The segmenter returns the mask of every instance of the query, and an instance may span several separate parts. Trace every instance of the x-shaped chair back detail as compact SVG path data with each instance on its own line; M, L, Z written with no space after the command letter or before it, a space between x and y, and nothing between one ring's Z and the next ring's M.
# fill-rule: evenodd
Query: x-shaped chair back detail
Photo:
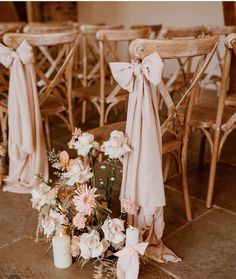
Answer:
M177 68L176 69L170 76L167 83L166 84L167 88L171 91L178 91L183 89L183 90L188 86L191 81L192 75L191 71L193 59L192 57L188 57L184 58L177 58L176 60L178 64ZM166 39L193 39L200 38L204 36L205 30L204 26L196 26L192 27L163 27L160 32L159 38ZM175 84L177 81L177 85Z

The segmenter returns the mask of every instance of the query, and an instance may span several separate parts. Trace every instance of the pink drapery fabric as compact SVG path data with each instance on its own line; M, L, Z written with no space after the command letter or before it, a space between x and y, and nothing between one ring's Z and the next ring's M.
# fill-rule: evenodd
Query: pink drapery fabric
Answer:
M43 174L43 178L47 181L48 177L48 166L46 150L39 107L36 83L36 78L33 66L33 58L32 47L24 40L17 49L15 52L1 44L0 47L0 61L5 67L10 68L10 75L8 101L8 124L9 128L8 149L10 161L9 164L9 173L6 179L6 184L2 190L19 193L31 193L32 188L37 185L36 174Z
M139 270L139 254L143 256L147 247L148 243L138 243L140 244L130 246L126 246L120 251L114 254L118 257L117 268L116 274L118 279L136 279L138 278Z
M180 260L172 251L170 257L164 257L165 248L163 250L161 239L164 227L163 210L163 206L165 206L165 198L162 171L162 147L161 130L158 112L158 103L156 91L156 86L162 81L163 62L156 51L143 59L141 63L133 61L131 64L119 62L115 63L110 63L111 70L114 78L123 88L130 92L129 96L126 129L126 134L128 137L128 143L134 151L125 155L123 163L123 174L120 198L131 198L139 208L138 212L135 217L135 224L143 234L143 240L147 242L150 237L149 231L152 231L152 240L154 232L156 240L154 250L148 248L150 256L153 252L153 258L159 261L171 261L175 262Z

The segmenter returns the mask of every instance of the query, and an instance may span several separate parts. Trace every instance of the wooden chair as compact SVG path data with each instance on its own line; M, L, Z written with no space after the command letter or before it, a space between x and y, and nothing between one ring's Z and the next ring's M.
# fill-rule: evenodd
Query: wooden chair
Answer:
M5 44L10 47L16 49L23 40L25 40L36 50L41 53L45 59L39 61L37 57L35 57L35 69L37 77L37 82L39 97L39 103L46 133L46 137L48 148L51 149L51 145L49 123L49 117L54 115L62 119L70 131L74 126L73 121L71 96L72 76L73 56L77 49L81 39L81 37L77 31L73 31L67 32L41 34L25 34L9 33L5 35L3 39ZM53 47L54 52L52 56L45 52L45 48ZM55 53L55 46L59 47L57 53ZM47 69L45 72L45 65L47 65Z
M211 152L211 158L210 167L207 196L206 203L206 207L209 208L212 206L212 202L214 189L217 162L219 159L224 145L229 135L236 127L236 108L234 107L224 105L228 87L229 75L232 54L236 52L236 34L232 34L227 37L225 41L225 49L224 62L222 72L222 76L220 92L219 96L218 101L214 102L205 102L196 104L193 106L191 116L189 122L189 126L199 128L202 132L204 137L201 142L200 155L200 163L203 162L206 138L209 143Z
M162 150L162 154L172 156L177 162L179 169L182 174L182 183L187 220L192 220L192 216L189 198L187 175L187 141L189 130L188 123L191 111L189 104L191 97L197 89L200 81L210 61L217 46L217 36L213 37L189 40L145 40L138 39L133 41L130 46L130 54L133 60L138 60L142 61L143 58L155 51L158 52L162 59L174 59L186 57L198 57L198 63L195 68L194 77L191 84L184 94L181 100L175 105L167 88L163 81L158 85L158 89L163 97L166 105L170 112L169 116L163 120L160 116L161 121L162 139L163 143ZM102 141L107 139L112 130L125 130L125 122L118 122L91 130L97 140ZM182 113L179 112L185 112L184 118L181 118Z
M224 60L224 41L225 37L231 33L235 33L236 31L236 26L230 26L210 25L206 25L205 28L205 33L211 35L218 35L220 38L220 43L216 51L211 63L212 65L209 66L209 70L207 74L205 76L202 82L202 86L205 87L209 85L209 84L213 84L215 87L218 93L219 93L221 81L222 79L222 75ZM235 96L232 97L232 101L235 97L235 102L236 100ZM229 97L229 103L230 101L230 95ZM227 96L226 98L226 103L227 101Z
M110 110L118 103L122 101L126 101L128 96L126 91L121 90L120 86L114 83L115 82L111 83L110 75L110 71L108 63L111 62L119 61L119 56L117 52L116 53L118 43L128 43L136 38L145 38L149 36L150 32L150 28L143 28L145 29L129 30L101 30L97 32L97 38L99 45L99 80L94 84L90 86L77 88L73 89L73 96L77 98L80 101L90 101L96 108L99 114L99 123L102 127L107 121ZM86 117L81 117L84 119Z
M134 29L149 28L151 29L150 37L148 38L153 39L157 39L159 35L160 31L162 27L162 25L160 24L156 24L144 25L140 25L136 24L138 25L133 25L129 28Z

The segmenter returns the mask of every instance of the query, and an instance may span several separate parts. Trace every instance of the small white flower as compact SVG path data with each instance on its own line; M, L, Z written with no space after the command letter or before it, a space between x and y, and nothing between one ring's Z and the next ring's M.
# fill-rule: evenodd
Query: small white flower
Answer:
M42 206L44 206L47 202L47 195L50 191L52 189L48 185L44 183L40 183L37 187L33 188L31 193L32 195L31 201L32 203L32 207L38 210L40 210Z
M113 177L112 176L110 180L112 181L115 181L115 178Z
M87 133L82 133L77 139L77 140L74 144L74 148L78 150L77 151L78 155L86 156L93 147L98 148L98 143L94 141L94 136L92 134L85 132Z
M122 162L122 158L127 152L131 152L132 151L130 147L127 144L127 138L125 137L123 132L114 130L114 131L111 132L109 140L104 142L101 147L101 151L103 151L109 158L114 159L118 159Z
M102 181L99 183L102 185L105 183Z
M118 218L109 219L109 218L105 220L105 221L101 228L102 228L103 231L105 236L105 239L115 244L117 244L121 242L125 239L125 234L122 232L125 230L124 227L124 221Z
M105 240L100 241L100 237L99 233L95 230L93 230L89 233L83 233L80 239L79 246L81 251L80 255L85 259L95 258L100 256L107 248L107 244Z
M101 165L100 169L101 168L102 169L106 169L106 166L105 165Z
M46 217L46 218L42 220L42 226L44 230L44 236L45 234L47 238L48 237L52 235L56 228L56 225L54 219L50 217Z

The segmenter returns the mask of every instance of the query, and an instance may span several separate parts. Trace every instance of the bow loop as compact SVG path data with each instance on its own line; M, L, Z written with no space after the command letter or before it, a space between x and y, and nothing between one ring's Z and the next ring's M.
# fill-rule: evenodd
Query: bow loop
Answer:
M160 57L157 52L153 52L153 53L145 57L141 63L136 61L132 61L131 63L127 63L119 62L110 63L110 67L114 78L121 87L130 92L134 91L133 90L134 80L134 76L138 77L142 72L144 75L152 84L157 85L160 83L162 76L163 67L163 63Z
M15 51L10 48L7 47L2 44L0 44L0 63L4 65L7 69L8 68L12 65L13 61L15 58L19 58L22 62L24 64L28 64L32 62L33 60L33 56L32 47L26 42L28 41L23 40L19 46Z

